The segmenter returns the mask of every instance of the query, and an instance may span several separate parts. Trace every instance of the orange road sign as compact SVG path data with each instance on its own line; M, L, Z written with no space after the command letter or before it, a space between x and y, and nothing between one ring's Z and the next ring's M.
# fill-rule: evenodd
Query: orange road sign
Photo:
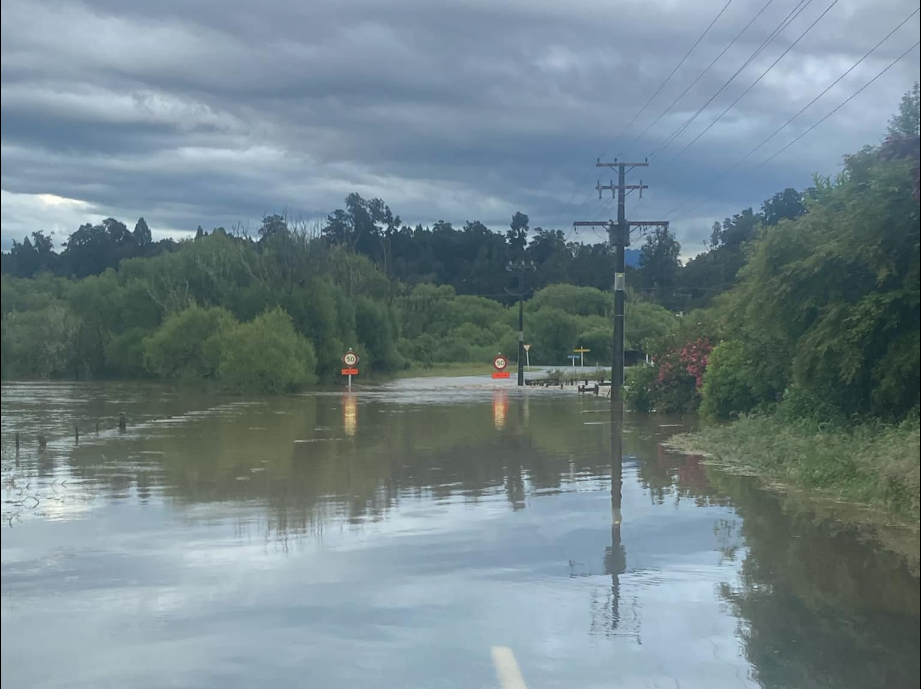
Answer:
M506 379L510 378L510 373L507 371L496 371L492 373L492 379Z
M359 370L356 368L345 368L340 371L343 376L350 376L359 374Z

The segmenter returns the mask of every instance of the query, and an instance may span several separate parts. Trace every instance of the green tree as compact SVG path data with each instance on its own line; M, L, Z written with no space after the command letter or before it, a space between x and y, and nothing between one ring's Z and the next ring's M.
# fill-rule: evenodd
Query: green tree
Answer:
M296 332L292 320L283 310L276 308L261 315L249 322L235 324L225 328L218 333L220 360L216 373L221 386L229 391L250 393L259 392L276 394L296 391L316 382L316 354L310 342Z
M556 307L547 307L539 310L529 317L528 323L532 337L532 352L531 357L532 363L560 366L568 363L568 357L577 343L579 323L576 317Z
M137 246L143 249L152 244L152 234L144 218L142 217L138 219L132 234L135 242Z
M726 419L751 411L757 403L752 383L754 372L753 368L740 341L730 340L718 344L710 354L702 389L701 413L715 418Z
M671 305L675 304L675 290L680 266L680 253L681 247L674 235L667 227L657 227L648 234L640 255L639 262L638 281L642 289L646 290L660 302Z
M170 315L156 332L144 340L145 366L152 373L165 379L191 378L205 379L214 378L221 359L222 333L237 324L230 312L220 307L204 308L194 305L183 311Z
M506 233L507 240L509 247L509 255L512 261L518 261L524 259L529 227L529 216L520 212L516 212L511 220L509 229Z

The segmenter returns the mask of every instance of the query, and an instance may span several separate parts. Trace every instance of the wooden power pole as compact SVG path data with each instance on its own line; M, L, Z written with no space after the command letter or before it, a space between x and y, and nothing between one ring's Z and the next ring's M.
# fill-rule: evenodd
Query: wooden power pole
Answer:
M627 221L625 211L625 199L628 191L639 190L641 198L643 189L647 189L649 185L640 184L626 184L626 172L635 167L647 167L649 162L620 162L615 159L613 163L601 162L599 158L595 166L617 169L618 181L616 185L612 182L608 185L596 184L600 199L603 191L610 190L617 199L617 221L577 221L572 224L576 227L589 227L603 226L608 229L610 243L615 249L615 281L614 344L612 382L612 402L621 402L621 388L624 382L625 282L625 248L630 244L630 230L634 228L661 227L669 227L668 221Z

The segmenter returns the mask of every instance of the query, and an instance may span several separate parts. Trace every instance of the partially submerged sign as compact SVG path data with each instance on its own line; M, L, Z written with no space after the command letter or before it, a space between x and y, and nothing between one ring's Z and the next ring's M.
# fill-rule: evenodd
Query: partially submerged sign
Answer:
M342 357L342 361L345 367L341 369L341 375L348 377L348 386L351 391L352 376L355 376L359 374L359 370L357 366L359 359L358 355L350 348Z

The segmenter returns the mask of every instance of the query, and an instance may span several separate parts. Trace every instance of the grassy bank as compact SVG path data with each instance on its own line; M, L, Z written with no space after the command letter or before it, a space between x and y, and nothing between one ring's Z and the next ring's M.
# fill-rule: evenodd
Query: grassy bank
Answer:
M834 499L881 509L902 521L919 524L919 420L916 416L898 425L865 423L851 428L824 425L804 420L789 422L773 416L746 417L731 424L710 427L695 433L675 436L670 441L671 446L682 451L707 455L716 463L737 471L757 475L782 486L819 493Z

